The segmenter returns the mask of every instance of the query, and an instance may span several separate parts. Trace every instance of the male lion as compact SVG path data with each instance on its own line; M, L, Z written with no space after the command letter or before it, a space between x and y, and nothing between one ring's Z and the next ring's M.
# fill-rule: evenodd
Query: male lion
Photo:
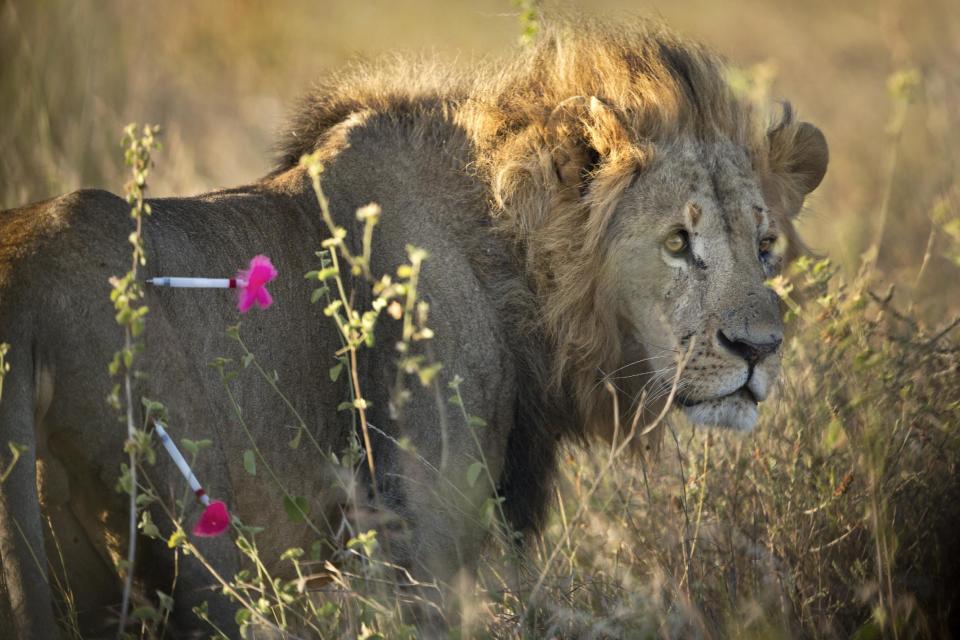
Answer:
M826 140L815 126L794 121L789 108L767 132L758 128L724 81L722 66L711 53L653 26L616 27L554 26L509 66L464 76L417 64L362 68L315 90L293 118L278 169L255 184L194 197L154 199L145 227L148 275L229 275L247 257L263 252L273 257L282 276L274 283L275 308L243 320L242 337L263 362L278 371L282 386L320 443L339 452L352 436L349 413L335 410L348 391L326 379L338 341L335 327L309 304L310 284L304 278L326 233L309 178L297 159L317 150L326 168L322 178L335 217L358 239L354 210L374 200L384 211L373 245L372 273L391 273L404 261L407 242L430 252L419 287L430 304L433 358L443 363L440 385L459 375L467 408L488 424L473 435L437 402L436 390L411 386L412 398L399 409L388 394L396 375L397 322L382 321L374 348L362 352L361 385L370 402L376 480L365 477L372 507L396 513L403 526L388 530L390 554L416 576L435 578L442 585L475 563L483 535L470 514L491 490L467 485L465 469L482 454L505 499L505 509L517 530L533 530L541 518L559 443L626 428L635 414L659 410L685 357L672 400L696 423L750 430L778 372L782 330L778 300L764 284L800 246L791 222L827 170ZM107 192L82 191L0 214L0 340L12 344L0 412L0 441L28 445L0 492L0 553L19 638L49 638L56 633L47 569L53 528L81 613L101 613L119 600L112 560L124 550L125 499L113 490L123 457L124 430L102 400L113 384L104 365L122 340L108 297L108 276L125 271L130 220L125 202ZM211 439L196 468L211 495L225 499L245 523L269 526L258 538L265 559L311 541L304 527L286 522L279 490L270 482L243 473L242 452L249 446L210 360L237 352L222 330L236 315L223 292L150 289L148 323L137 394L165 402L174 436ZM289 410L261 379L247 370L231 385L261 450L294 495L310 496L310 511L333 520L344 511L333 473L310 447L287 448ZM175 585L176 616L184 629L196 626L190 612L213 579L187 557ZM170 588L171 554L145 541L138 574L149 588ZM222 573L232 575L241 564L229 539L196 542ZM468 505L450 508L436 489L438 472L468 497ZM163 455L151 475L178 493L184 485ZM229 602L214 601L210 616L230 628ZM414 445L417 456L396 445L401 436Z

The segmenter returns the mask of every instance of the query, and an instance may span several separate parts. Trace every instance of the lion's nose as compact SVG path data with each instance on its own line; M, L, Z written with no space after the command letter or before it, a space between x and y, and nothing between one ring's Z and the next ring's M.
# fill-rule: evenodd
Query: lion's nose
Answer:
M724 348L734 354L742 358L751 366L756 365L769 355L775 353L779 348L782 343L782 337L777 335L771 335L769 341L765 342L755 342L741 338L731 338L722 330L717 331L717 341Z

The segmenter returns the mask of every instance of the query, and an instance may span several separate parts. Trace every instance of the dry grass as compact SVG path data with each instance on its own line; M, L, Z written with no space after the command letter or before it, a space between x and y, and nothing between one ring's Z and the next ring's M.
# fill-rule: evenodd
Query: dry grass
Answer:
M675 28L712 45L743 70L741 88L764 104L783 95L823 129L831 145L831 167L800 228L809 245L831 256L839 271L812 260L799 266L791 279L806 303L794 316L781 390L752 436L693 430L679 422L671 423L658 459L624 459L609 467L609 451L569 452L547 529L525 560L518 560L496 536L485 554L479 587L467 595L462 634L473 637L944 637L958 621L960 490L960 349L955 332L942 332L960 308L960 190L957 176L960 130L960 13L952 0L775 3L686 1L644 3ZM519 31L514 7L506 2L385 4L228 2L180 3L159 8L130 0L7 2L0 10L0 209L88 185L117 190L124 181L117 134L129 119L163 123L165 148L150 188L157 195L189 193L257 178L270 167L271 145L288 105L312 78L354 57L428 48L466 60L514 45ZM362 540L344 552L341 578L315 626L326 633L366 628L402 635L390 594L377 585L384 574L374 543ZM615 15L629 3L604 0L578 10ZM296 601L313 616L318 604Z
M586 495L604 461L602 455L571 454L554 518L542 541L543 552L564 543L562 559L553 569L540 608L544 627L557 627L576 637L852 637L878 637L882 631L892 637L942 637L956 620L957 579L960 575L952 529L958 518L956 474L960 455L960 403L956 391L960 382L960 349L942 333L922 327L872 297L866 280L847 286L829 278L831 271L824 263L804 262L795 274L811 301L793 325L795 334L787 350L779 403L765 413L755 434L748 438L671 424L657 462L617 465L592 496ZM575 522L566 519L583 504L589 505Z

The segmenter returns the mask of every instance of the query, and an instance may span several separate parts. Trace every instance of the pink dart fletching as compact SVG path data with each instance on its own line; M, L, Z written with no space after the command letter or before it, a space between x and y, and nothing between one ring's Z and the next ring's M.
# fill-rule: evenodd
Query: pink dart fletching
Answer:
M230 517L225 503L221 501L211 501L204 511L193 529L193 534L202 537L213 537L218 536L225 532L229 526L230 522Z
M275 279L278 273L268 257L263 255L257 255L251 260L249 269L241 271L237 274L237 279L245 283L239 290L238 309L241 313L245 313L255 305L265 310L272 304L272 298L265 285Z

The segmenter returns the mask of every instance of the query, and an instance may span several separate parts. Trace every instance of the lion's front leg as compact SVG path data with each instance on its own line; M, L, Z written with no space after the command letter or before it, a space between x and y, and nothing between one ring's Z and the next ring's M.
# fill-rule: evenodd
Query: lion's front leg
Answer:
M496 490L503 464L506 436L513 405L508 401L490 402L482 411L468 412L446 400L449 392L442 394L443 404L439 404L437 394L417 393L398 419L388 422L389 433L373 415L369 427L373 435L375 484L369 482L369 466L362 464L368 493L353 525L358 534L373 528L388 561L394 565L399 597L421 631L445 629L459 619L460 597L470 594L482 546L492 531L505 529Z
M397 598L401 601L404 611L422 632L443 631L458 621L459 601L465 585L472 584L481 548L490 527L484 520L484 503L495 495L493 488L486 484L471 487L465 482L457 482L452 473L454 467L465 479L470 465L454 464L446 473L407 451L399 451L388 460L383 456L376 471L379 480L377 492L368 494L366 504L351 512L356 516L350 521L356 535L374 530L382 555L373 562L385 562L384 577L395 584Z

